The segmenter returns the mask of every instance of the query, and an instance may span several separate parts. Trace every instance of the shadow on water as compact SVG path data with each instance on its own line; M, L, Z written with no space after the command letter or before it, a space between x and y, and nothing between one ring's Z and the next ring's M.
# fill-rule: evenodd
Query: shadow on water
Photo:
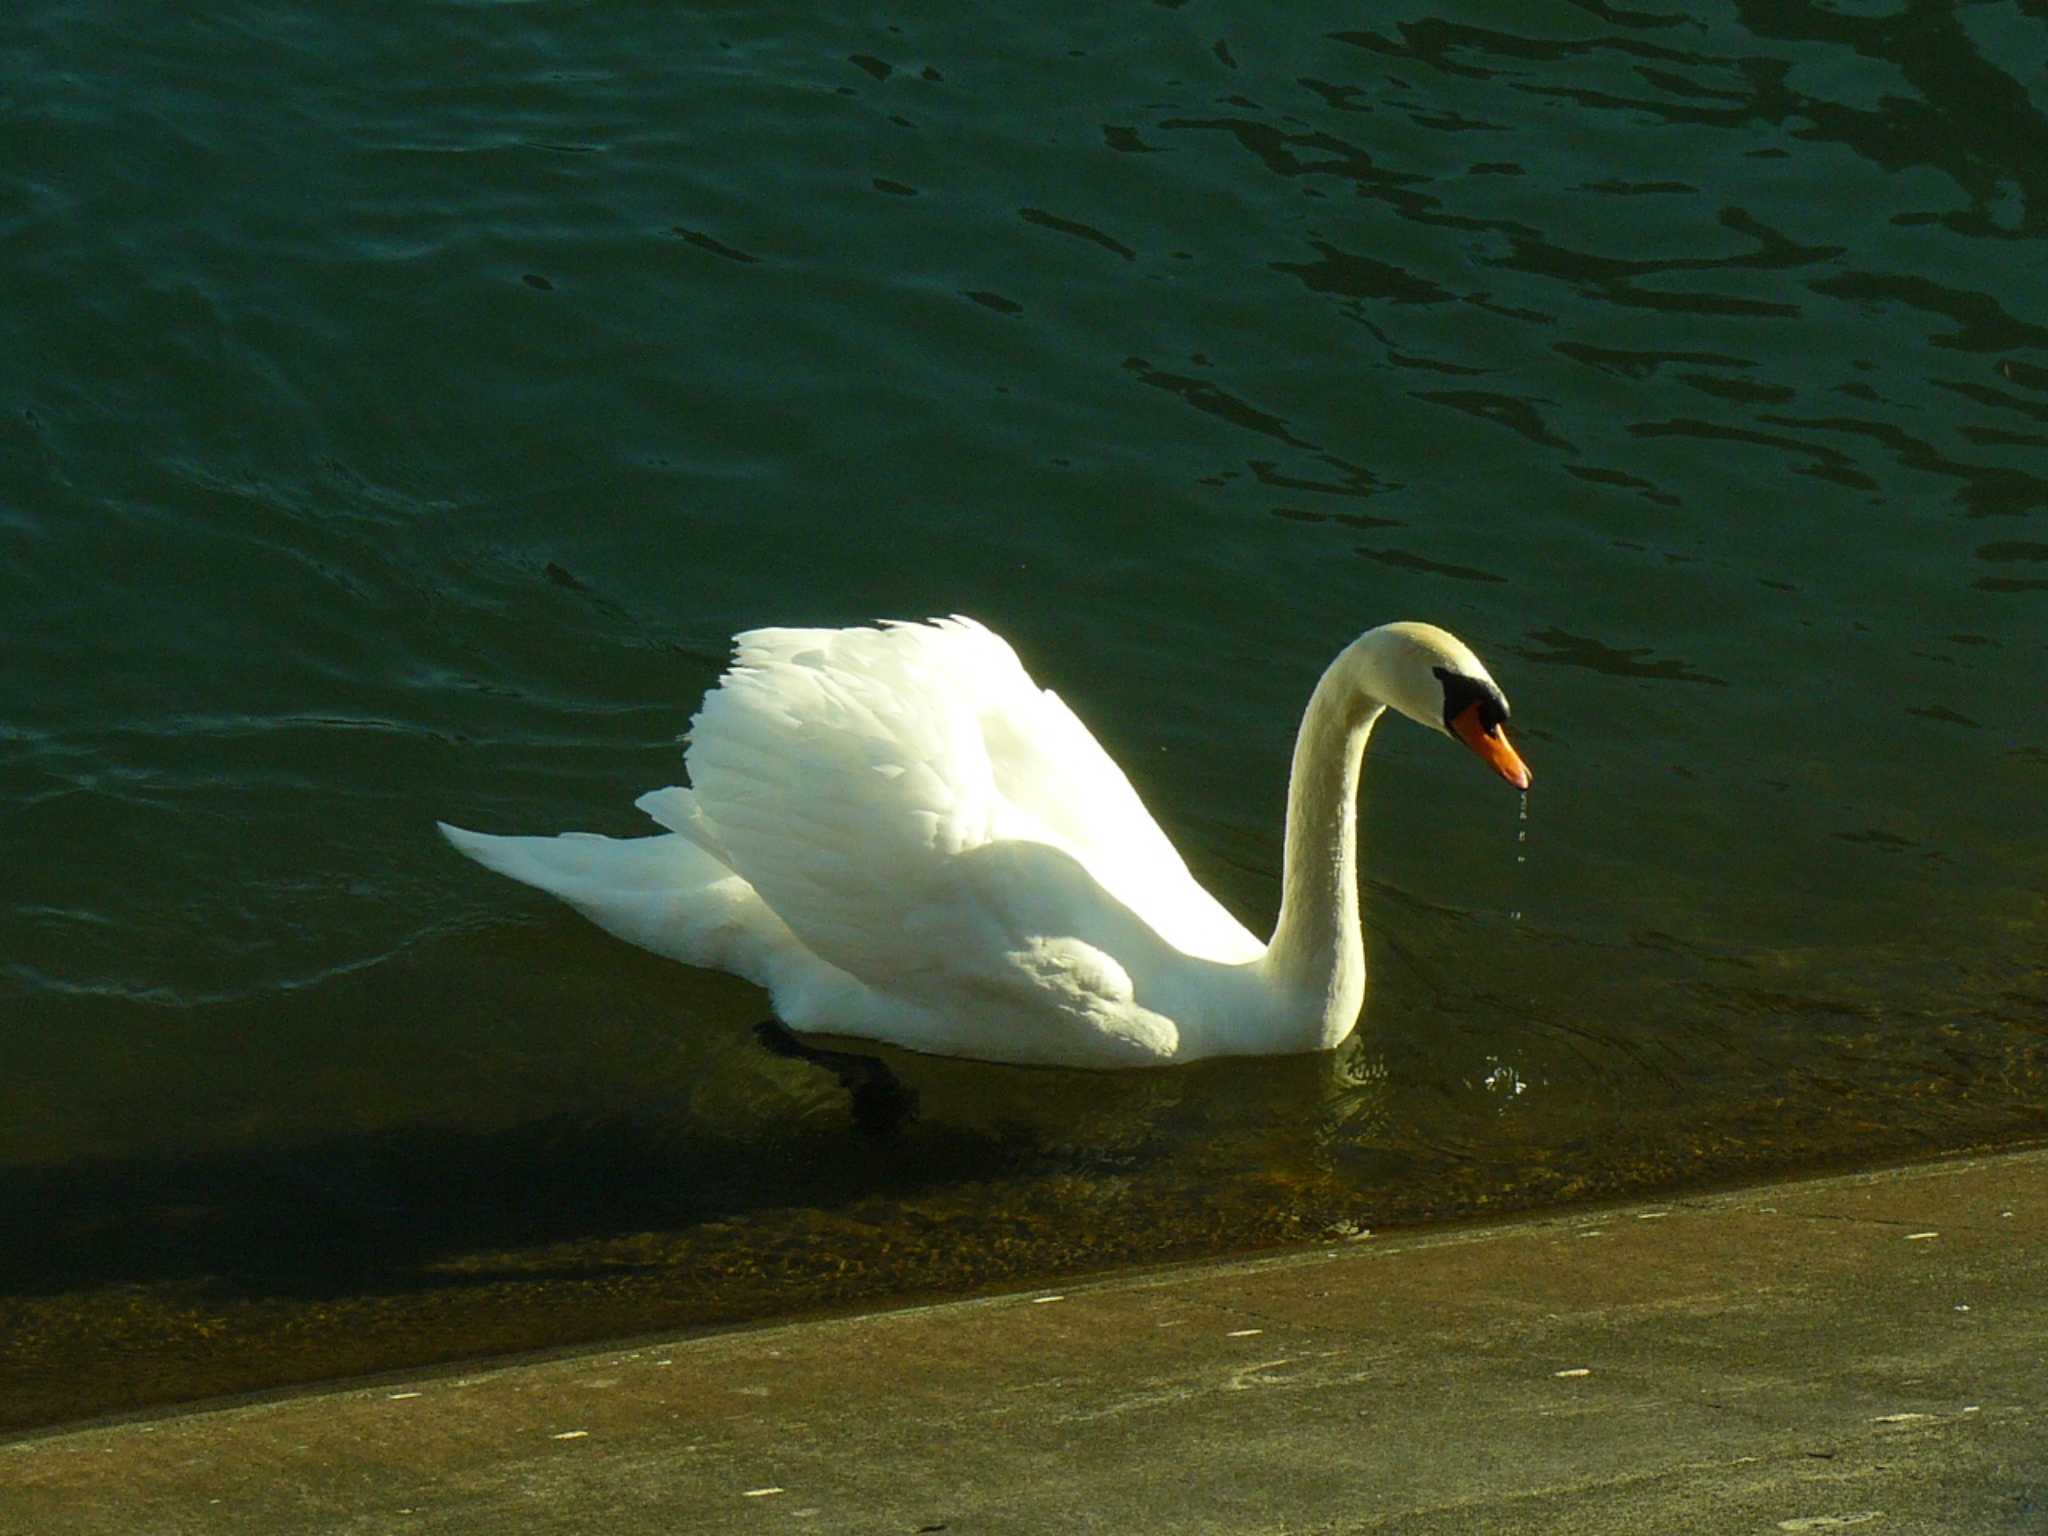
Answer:
M1089 1074L877 1053L917 1094L919 1112L886 1136L861 1128L827 1072L774 1058L735 1014L687 1023L677 1039L666 1007L693 987L729 1010L723 978L697 976L623 951L604 955L632 980L669 982L638 1003L621 999L627 1029L667 1061L635 1085L622 1084L605 1064L560 1079L555 1100L505 1124L464 1125L447 1115L379 1125L343 1125L356 1106L339 1097L326 1105L326 1125L178 1138L113 1155L90 1153L0 1168L1 1294L29 1298L111 1287L195 1287L223 1297L306 1300L471 1284L537 1271L530 1260L499 1272L477 1254L601 1252L634 1233L764 1229L796 1212L849 1212L887 1247L886 1224L914 1205L998 1221L987 1192L1062 1180L1070 1193L1095 1180L1142 1187L1157 1226L1171 1227L1177 1202L1255 1155L1243 1142L1285 1123L1299 1136L1303 1114L1357 1090L1329 1057L1218 1064L1147 1073ZM407 964L334 987L355 996L336 1012L374 1018L410 989ZM383 1058L378 1069L417 1074L451 1043L442 1037L409 1061ZM376 1092L375 1075L329 1079L330 1092ZM572 1258L545 1265L555 1280L578 1274ZM589 1272L656 1266L594 1259ZM515 1034L500 1038L508 1057L531 1048Z
M935 1182L934 1158L967 1177L994 1178L1014 1169L1025 1154L994 1139L947 1133L892 1147L855 1134L814 1130L765 1146L706 1133L650 1108L645 1114L600 1121L565 1116L486 1132L417 1126L189 1154L101 1159L0 1173L0 1227L21 1236L0 1252L0 1295L29 1296L123 1285L201 1285L224 1294L312 1299L447 1286L449 1261L477 1252L603 1243L625 1233L742 1219L757 1211L798 1204L834 1207L857 1198L911 1196ZM498 1272L474 1266L462 1270L463 1284L498 1279Z

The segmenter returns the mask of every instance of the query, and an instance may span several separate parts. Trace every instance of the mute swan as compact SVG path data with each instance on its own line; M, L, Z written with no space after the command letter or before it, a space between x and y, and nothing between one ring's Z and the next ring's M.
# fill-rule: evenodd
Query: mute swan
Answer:
M1526 790L1531 776L1504 734L1507 701L1471 649L1441 628L1405 621L1370 630L1343 650L1320 679L1298 731L1289 786L1281 909L1271 943L1263 945L1198 884L1121 771L1059 697L1034 685L1007 642L968 617L837 630L759 629L737 636L734 662L695 715L685 759L693 787L652 790L635 803L669 833L625 840L578 832L552 837L491 836L440 824L449 842L480 864L557 896L618 937L689 964L734 971L770 992L779 1019L796 1031L862 1037L926 1052L1002 1062L1109 1068L1333 1048L1354 1029L1366 984L1355 865L1357 791L1366 739L1386 707L1464 743L1509 783Z

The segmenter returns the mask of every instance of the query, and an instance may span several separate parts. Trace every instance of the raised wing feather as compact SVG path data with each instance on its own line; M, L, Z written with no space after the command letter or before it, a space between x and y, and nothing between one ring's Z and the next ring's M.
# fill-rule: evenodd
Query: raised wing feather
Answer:
M1197 885L1120 770L1061 701L1034 685L1006 643L969 619L870 629L753 631L738 637L736 662L695 719L688 761L704 832L805 944L836 966L915 995L920 972L938 981L1063 927L1057 903L997 901L976 914L959 910L974 885L960 881L958 859L978 848L1009 840L1046 844L1068 855L1169 944L1189 954L1233 964L1257 957L1264 947ZM979 957L931 945L934 926L983 951ZM1096 915L1076 910L1070 931L1083 931ZM1031 934L1016 931L1028 910Z

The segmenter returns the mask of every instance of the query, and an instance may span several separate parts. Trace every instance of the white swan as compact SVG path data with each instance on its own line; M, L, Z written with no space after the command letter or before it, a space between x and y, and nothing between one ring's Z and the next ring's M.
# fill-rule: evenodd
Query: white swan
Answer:
M1271 944L1262 944L1197 883L1118 767L1058 696L1035 686L1006 642L970 618L836 630L760 629L737 636L735 661L695 717L685 759L693 787L653 790L636 804L670 833L625 841L589 834L506 838L440 826L453 846L491 869L551 892L615 935L675 960L732 971L767 989L780 1019L797 1031L863 1037L927 1052L1005 1062L1108 1068L1332 1048L1353 1030L1366 988L1355 862L1357 789L1366 739L1386 707L1465 743L1509 782L1526 790L1530 776L1502 730L1508 704L1476 656L1452 634L1422 623L1388 623L1350 643L1322 676L1299 727L1289 787L1281 910Z

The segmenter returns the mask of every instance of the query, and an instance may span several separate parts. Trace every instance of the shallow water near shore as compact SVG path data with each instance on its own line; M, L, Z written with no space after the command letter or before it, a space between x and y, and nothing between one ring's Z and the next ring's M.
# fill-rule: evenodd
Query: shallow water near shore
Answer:
M991 1286L1489 1212L2040 1136L2048 1107L2048 306L2048 14L2039 5L1332 8L1271 12L1194 1L1006 16L447 5L390 28L279 2L193 17L31 2L0 65L4 354L29 363L0 383L0 799L10 857L0 1002L0 1426L437 1360ZM1398 616L1442 622L1472 643L1507 689L1536 783L1526 805L1445 743L1396 721L1374 739L1362 812L1372 989L1358 1034L1331 1055L1094 1077L886 1054L920 1105L897 1140L863 1138L829 1078L758 1046L759 992L635 952L442 846L434 818L496 831L645 831L631 798L681 777L679 736L738 628L956 611L982 617L1096 729L1203 879L1256 930L1271 925L1291 731L1319 669L1360 628Z

